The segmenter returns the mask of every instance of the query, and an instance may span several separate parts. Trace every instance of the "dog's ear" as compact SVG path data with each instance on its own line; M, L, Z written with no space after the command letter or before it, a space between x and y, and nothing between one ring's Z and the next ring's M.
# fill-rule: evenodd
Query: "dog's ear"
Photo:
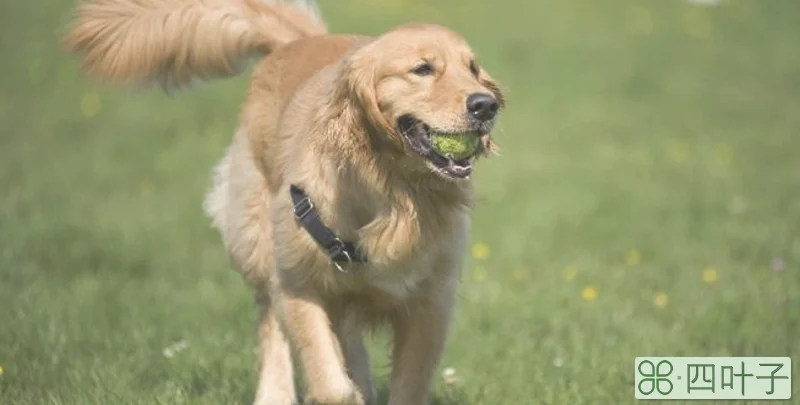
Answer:
M505 96L497 82L490 76L488 74L485 70L481 70L478 79L482 86L483 86L490 91L498 102L501 108L506 107L506 100Z
M340 82L344 87L340 89L340 95L348 99L343 102L355 101L355 107L359 109L360 114L376 131L384 133L391 138L401 139L395 128L386 118L380 108L377 97L376 90L378 76L376 67L378 62L374 58L374 52L369 51L370 43L345 59L340 72Z

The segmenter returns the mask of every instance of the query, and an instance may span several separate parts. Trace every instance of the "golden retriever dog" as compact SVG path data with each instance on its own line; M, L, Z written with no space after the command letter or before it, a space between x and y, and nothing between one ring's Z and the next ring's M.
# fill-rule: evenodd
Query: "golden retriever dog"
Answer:
M79 5L64 41L71 52L79 53L88 76L107 83L129 85L157 84L172 92L201 81L241 74L248 62L258 58L232 143L216 170L203 207L219 231L231 261L254 290L260 310L260 370L255 405L296 405L295 368L299 369L306 404L341 405L376 404L376 396L364 334L384 324L392 334L389 405L428 405L435 374L445 347L468 236L473 196L471 174L475 159L497 150L489 134L505 101L497 84L480 66L468 43L455 32L437 25L415 24L400 26L376 37L330 34L313 4L305 1L285 2L257 0L89 0ZM435 152L430 137L433 132L469 134L480 139L478 150L471 157L455 160Z

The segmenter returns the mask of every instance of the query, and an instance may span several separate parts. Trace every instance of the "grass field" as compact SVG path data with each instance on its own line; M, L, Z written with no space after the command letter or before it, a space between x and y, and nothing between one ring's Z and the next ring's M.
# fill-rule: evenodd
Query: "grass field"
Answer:
M456 377L437 380L436 404L633 404L633 359L638 356L789 356L800 363L800 265L800 4L795 0L729 0L708 8L676 0L534 0L524 1L322 0L321 5L334 31L376 34L402 21L421 20L446 24L462 32L481 56L482 64L505 86L510 102L495 138L505 150L502 157L479 163L476 176L480 196L456 321L443 366L454 370ZM0 8L0 364L0 405L249 404L255 388L255 310L250 292L227 262L221 243L200 208L211 170L231 138L247 77L225 80L173 98L159 93L138 94L94 86L79 74L75 60L59 51L57 41L72 1L6 1ZM379 335L373 344L380 384L384 388L389 367Z

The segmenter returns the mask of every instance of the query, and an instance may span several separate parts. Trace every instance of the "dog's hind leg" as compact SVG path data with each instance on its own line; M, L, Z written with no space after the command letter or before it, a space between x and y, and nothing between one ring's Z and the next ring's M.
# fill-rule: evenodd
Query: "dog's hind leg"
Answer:
M260 366L259 380L254 405L293 405L297 403L294 383L291 350L288 342L281 329L274 310L271 306L268 298L263 298L260 303L261 314L259 324Z

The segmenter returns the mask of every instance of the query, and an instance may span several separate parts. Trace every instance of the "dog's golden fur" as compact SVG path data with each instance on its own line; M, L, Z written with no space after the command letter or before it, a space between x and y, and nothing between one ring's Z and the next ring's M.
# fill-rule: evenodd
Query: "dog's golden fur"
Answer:
M464 103L470 93L490 94L501 107L504 99L495 81L475 65L472 51L462 37L440 26L420 24L401 26L376 38L330 34L311 3L260 2L256 0L94 0L81 5L66 40L70 50L81 53L87 74L101 80L124 84L157 83L168 89L183 89L195 80L239 74L244 61L253 56L265 56L256 67L233 142L217 168L204 207L221 235L230 258L256 292L262 316L259 325L261 371L255 403L263 405L290 405L298 402L293 381L293 364L299 365L305 378L307 403L331 405L375 404L376 397L362 333L372 326L388 323L393 331L392 373L389 385L391 405L426 405L433 376L444 348L469 227L469 211L473 199L470 179L449 179L410 148L396 122L408 113L434 129L452 132L470 130ZM369 260L337 272L326 254L294 220L288 184L298 184L306 190L326 224L344 240L354 240ZM480 156L495 150L487 129L482 131ZM434 73L416 74L410 72L423 60ZM490 129L493 119L481 128Z

